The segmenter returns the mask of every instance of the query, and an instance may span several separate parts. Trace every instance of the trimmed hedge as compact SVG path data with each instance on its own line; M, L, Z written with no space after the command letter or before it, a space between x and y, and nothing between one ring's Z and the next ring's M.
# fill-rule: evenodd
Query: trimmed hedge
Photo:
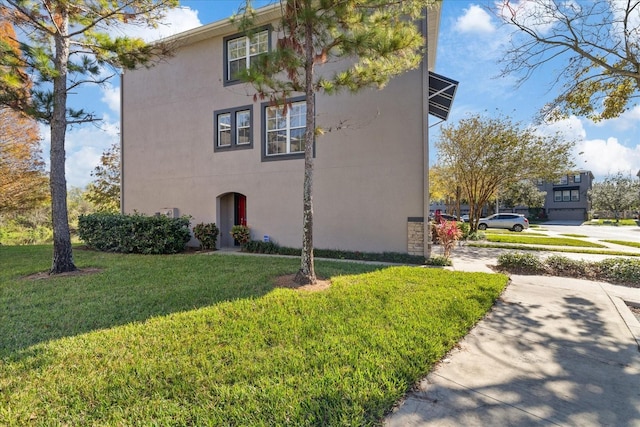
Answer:
M632 287L640 287L640 260L618 257L589 262L584 260L575 260L559 255L552 255L543 260L532 254L514 252L516 253L506 253L499 256L497 265L499 270L519 273L538 274L546 274L565 277L581 278L592 280L600 280Z
M407 264L415 264L420 265L425 263L425 258L421 256L416 256L403 253L388 252L376 253L353 251L349 251L330 249L318 249L314 248L314 256L321 258L359 260L377 262L385 262ZM283 255L300 256L301 252L299 248L282 247L274 242L267 242L252 240L242 245L243 251L253 253L259 253Z
M80 216L78 222L78 236L88 246L97 250L108 252L150 254L169 254L181 252L185 249L186 244L190 239L189 225L190 217L172 218L163 215L153 216L147 216L137 213L129 215L125 214L95 213Z

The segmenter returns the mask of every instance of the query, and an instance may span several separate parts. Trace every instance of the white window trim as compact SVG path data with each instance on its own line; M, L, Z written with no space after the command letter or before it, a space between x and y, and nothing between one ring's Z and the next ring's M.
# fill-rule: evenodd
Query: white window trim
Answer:
M249 145L252 143L252 134L251 130L252 126L251 119L252 117L251 110L247 109L245 110L239 110L235 111L236 125L236 136L235 143L240 146ZM238 125L239 121L237 116L242 113L247 113L249 116L249 122L248 126L242 126ZM240 129L249 129L249 141L245 142L240 142Z
M247 35L241 35L233 36L224 39L225 65L225 83L235 83L239 82L239 79L233 77L231 71L231 65L232 61L238 61L244 59L246 69L250 68L252 59L264 53L270 52L270 28L266 27L254 33L250 39ZM245 50L244 55L232 59L230 55L230 45L241 40L244 40L244 48ZM258 51L255 53L251 53L252 40L257 40L261 35L266 35L266 50L262 51Z
M291 151L291 130L304 129L306 126L306 113L305 116L305 123L301 126L291 127L291 112L294 106L303 105L305 106L305 114L306 112L306 100L291 103L290 107L287 110L285 118L285 128L280 128L268 129L268 119L265 119L265 155L269 157L273 157L285 155L299 154L304 152L304 148L299 151ZM283 131L284 129L286 136L286 151L283 153L269 153L269 134ZM268 117L268 111L281 109L281 107L273 107L267 106L265 110L265 117ZM281 115L281 111L277 111Z
M231 139L232 134L231 113L221 113L217 115L216 127L217 131L217 147L222 148L230 147L232 144L232 137ZM229 134L229 144L222 144L222 134ZM228 117L228 123L221 123L221 118L226 116Z

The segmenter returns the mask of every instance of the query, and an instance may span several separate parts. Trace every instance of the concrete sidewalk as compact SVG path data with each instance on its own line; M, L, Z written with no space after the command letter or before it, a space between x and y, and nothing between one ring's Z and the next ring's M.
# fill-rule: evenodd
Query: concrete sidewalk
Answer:
M597 282L558 277L514 275L504 294L490 312L438 366L434 369L384 422L387 427L436 426L640 426L640 325L623 301L640 303L640 290ZM473 250L454 253L455 270L490 271L486 263L495 263L495 252Z

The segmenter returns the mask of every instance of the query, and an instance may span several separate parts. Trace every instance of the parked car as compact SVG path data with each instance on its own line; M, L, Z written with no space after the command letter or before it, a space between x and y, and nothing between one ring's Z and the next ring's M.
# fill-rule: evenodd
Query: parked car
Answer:
M485 218L480 218L478 225L478 230L484 230L488 228L498 228L507 229L518 232L529 228L529 223L527 219L524 215L512 213L498 213Z
M442 220L451 221L458 221L458 219L456 216L448 214L442 213L439 215ZM436 215L432 214L430 214L429 219L430 217L430 220L434 221L436 217Z
M466 214L462 215L460 219L461 219L461 221L465 222L469 222L469 214Z

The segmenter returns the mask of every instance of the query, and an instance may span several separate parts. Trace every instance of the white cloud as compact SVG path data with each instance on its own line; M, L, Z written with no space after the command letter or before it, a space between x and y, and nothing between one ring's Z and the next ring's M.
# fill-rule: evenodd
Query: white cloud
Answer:
M454 28L461 33L478 33L489 34L494 32L495 28L491 20L491 16L483 9L477 5L471 5L469 8L464 10L464 14L457 19Z
M161 39L185 31L198 27L202 25L198 17L198 11L185 7L179 7L167 11L166 16L159 25L155 28L144 27L131 25L124 26L120 28L119 32L131 37L139 37L148 42Z
M600 180L606 175L615 173L619 171L625 173L633 171L634 176L639 168L640 162L640 146L630 147L625 146L619 143L618 139L614 137L610 137L606 140L599 139L580 141L575 148L577 166L582 169L589 170L593 173L596 179Z
M109 83L102 87L101 88L102 96L101 101L107 105L110 110L114 112L119 116L120 112L120 88L116 86L116 87Z
M94 179L90 174L99 163L102 153L114 143L119 142L119 127L117 123L112 122L109 116L104 116L103 121L85 125L79 128L72 128L67 131L65 148L67 153L65 166L65 171L68 187L78 187L83 188ZM50 167L50 159L49 155L50 145L50 131L48 127L40 125L40 130L42 138L43 157L48 171Z
M587 139L587 133L584 127L583 122L580 118L572 115L568 118L554 122L547 123L538 127L538 130L546 134L554 134L558 132L562 134L567 140L580 141Z
M594 126L599 127L610 126L614 129L618 131L626 131L631 130L636 128L640 122L640 105L638 105L620 115L619 117L595 123L593 123Z

